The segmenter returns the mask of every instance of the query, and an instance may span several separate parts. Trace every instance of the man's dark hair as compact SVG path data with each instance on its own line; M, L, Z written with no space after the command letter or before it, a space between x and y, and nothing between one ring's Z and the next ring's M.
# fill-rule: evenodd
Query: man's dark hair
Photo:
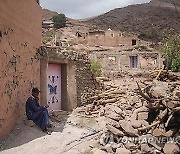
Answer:
M37 88L33 88L32 91L32 93L39 93L41 91Z

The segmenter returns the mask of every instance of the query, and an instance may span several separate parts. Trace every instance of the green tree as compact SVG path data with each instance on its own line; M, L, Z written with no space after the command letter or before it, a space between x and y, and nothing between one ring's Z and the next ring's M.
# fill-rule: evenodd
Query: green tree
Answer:
M164 58L165 58L166 66L167 68L172 70L173 71L180 71L180 35L171 35L165 39L164 38L164 42L161 50L162 50Z
M55 16L54 15L52 19L54 23L54 27L57 29L62 28L66 26L66 18L64 14L59 14Z

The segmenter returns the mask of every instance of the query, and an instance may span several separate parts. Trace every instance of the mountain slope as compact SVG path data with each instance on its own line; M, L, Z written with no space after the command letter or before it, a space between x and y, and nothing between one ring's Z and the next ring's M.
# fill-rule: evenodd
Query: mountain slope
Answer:
M45 20L50 20L53 16L58 15L58 13L53 11L51 11L47 9L43 9L42 12L42 19Z
M151 39L151 35L153 32L154 37L157 37L153 39L161 39L163 36L163 31L166 29L170 29L170 28L174 29L176 33L180 33L180 1L178 0L152 0L150 3L134 5L128 6L124 8L120 8L112 10L104 14L94 18L87 21L90 24L95 25L100 28L106 29L109 28L123 31L132 32L133 32L140 35L139 36L145 39Z

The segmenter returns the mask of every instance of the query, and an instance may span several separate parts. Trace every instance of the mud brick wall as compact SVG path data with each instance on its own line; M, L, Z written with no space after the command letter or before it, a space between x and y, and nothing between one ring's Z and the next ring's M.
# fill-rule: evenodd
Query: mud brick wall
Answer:
M39 55L37 51L41 44L41 9L37 2L33 0L0 0L0 11L1 9L0 18L0 86L0 122L0 138L1 138L8 134L12 129L19 115L25 114L25 103L27 98L31 93L31 88L35 86L39 87L40 71L40 65Z

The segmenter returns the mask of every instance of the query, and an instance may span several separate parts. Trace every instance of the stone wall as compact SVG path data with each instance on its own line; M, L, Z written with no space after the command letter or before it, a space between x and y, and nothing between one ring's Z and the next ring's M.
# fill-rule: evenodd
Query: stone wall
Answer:
M159 52L150 52L133 50L131 51L112 51L108 50L110 51L95 51L90 54L90 59L99 61L101 63L103 71L122 71L132 69L130 65L130 56L137 56L137 68L135 69L151 69L160 68L162 65L163 58L162 60L161 55Z
M62 49L58 47L42 47L40 53L42 57L41 56L41 61L44 65L43 69L41 75L41 79L42 83L41 90L43 94L41 98L42 102L47 102L46 97L46 92L47 94L46 88L46 84L44 84L47 79L46 80L47 77L46 72L48 63L52 63L61 64L62 68L62 109L65 110L71 110L85 103L86 98L89 97L89 93L93 93L95 86L98 86L91 71L89 58L85 52L80 52L69 50Z
M1 100L0 101L0 138L1 138L8 134L12 129L15 123L18 116L24 113L25 109L25 105L26 99L31 93L31 88L35 86L39 87L40 71L40 62L39 57L37 53L37 48L39 48L41 44L41 9L37 2L33 0L0 0L0 11L1 9L0 18L0 80L1 84L0 93Z

